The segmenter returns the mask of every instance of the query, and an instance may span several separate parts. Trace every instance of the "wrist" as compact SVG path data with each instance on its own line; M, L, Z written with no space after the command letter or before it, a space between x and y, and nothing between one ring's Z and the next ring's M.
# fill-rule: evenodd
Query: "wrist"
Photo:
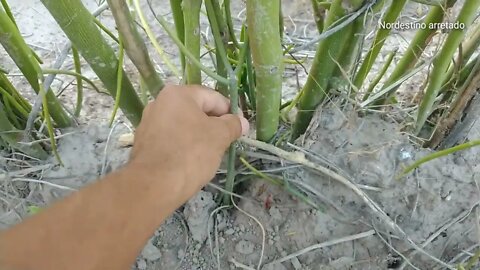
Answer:
M145 196L150 199L155 201L157 205L164 208L166 204L169 206L169 210L173 211L184 203L188 198L185 193L187 184L186 177L183 171L175 168L166 168L162 166L158 166L154 168L150 165L139 162L130 162L119 172L125 175L131 180L129 184L139 185L145 192Z

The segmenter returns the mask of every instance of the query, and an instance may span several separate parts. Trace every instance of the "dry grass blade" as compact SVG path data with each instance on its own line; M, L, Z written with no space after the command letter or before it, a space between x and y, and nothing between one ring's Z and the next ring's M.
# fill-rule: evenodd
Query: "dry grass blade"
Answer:
M362 190L349 180L346 178L329 169L314 163L306 159L304 154L302 153L289 152L266 143L243 137L238 140L243 143L274 154L286 160L294 163L301 164L308 168L321 173L326 176L344 185L350 189L361 198L368 207L372 210L374 215L384 222L387 226L398 234L404 240L416 250L421 253L426 255L437 263L449 269L455 269L454 267L429 254L417 245L382 209L366 194Z

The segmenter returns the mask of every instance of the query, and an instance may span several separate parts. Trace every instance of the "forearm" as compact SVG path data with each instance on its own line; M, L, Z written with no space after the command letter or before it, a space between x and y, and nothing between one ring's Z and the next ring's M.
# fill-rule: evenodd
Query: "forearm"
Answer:
M131 264L145 243L164 219L183 203L184 198L181 193L181 186L167 186L184 181L163 181L157 178L181 178L181 175L170 172L155 176L144 173L142 169L129 166L114 173L94 184L57 203L33 217L0 235L0 269L26 270L33 269L43 270L72 269L92 270L99 269L130 269Z

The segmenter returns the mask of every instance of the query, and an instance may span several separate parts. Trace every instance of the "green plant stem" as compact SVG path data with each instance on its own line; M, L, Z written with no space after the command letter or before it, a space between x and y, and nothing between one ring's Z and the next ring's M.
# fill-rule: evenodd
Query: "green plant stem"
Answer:
M241 76L243 69L243 62L246 57L248 46L248 37L246 41L241 49L239 56L239 65L237 65L235 72L228 64L230 84L229 82L230 100L231 104L230 109L231 114L238 114L238 83L237 79ZM233 193L233 189L235 184L236 171L235 167L236 155L236 148L235 143L232 143L229 148L228 154L227 173L225 188L229 193L224 195L223 201L225 205L229 205L231 202L229 194Z
M366 78L377 58L387 38L391 31L391 29L387 28L381 28L377 30L375 38L371 47L364 59L364 60L354 79L354 85L359 89L361 88ZM385 15L381 20L386 23L393 23L397 20L407 1L408 0L398 0L396 1L392 1Z
M317 0L311 0L311 2L313 10L314 18L319 35L320 34L323 32L324 24L324 19L326 11L323 7L319 5Z
M201 49L200 40L200 13L202 2L202 0L183 0L184 23L185 29L185 45L196 60L200 61L200 47ZM190 61L190 59L186 59L185 78L185 82L188 84L201 84L202 79L201 76L201 71L195 64Z
M444 94L440 103L440 104L445 103L450 101L457 92L457 88L462 85L464 84L464 83L471 73L474 67L478 61L478 55L477 57L465 65L461 70L457 72L459 74L454 75L454 77L452 73L447 73L446 77L450 77L450 80L446 81L444 85L442 87L440 91L440 93L444 93Z
M351 80L348 74L354 73L351 70L354 60L358 54L359 48L359 44L362 30L364 31L364 17L359 17L350 24L345 27L345 32L346 38L343 45L337 61L335 70L331 76L336 79L343 78L339 81L343 82ZM333 84L330 81L329 89L331 89ZM355 92L352 92L353 95Z
M390 66L397 52L397 50L394 51L389 53L385 61L384 65L377 75L373 80L367 89L364 96L362 100L365 101L369 98L371 94L380 81L384 76L386 72Z
M10 103L11 103L12 98L7 94L9 93L2 93L2 91L5 92L5 90L0 87L0 97L2 97L5 110L6 113L9 119L15 128L19 129L23 129L24 128L23 125L21 125L19 121L19 117L17 115L14 111ZM28 118L28 113L27 116Z
M257 140L268 141L273 138L277 130L279 123L279 111L282 87L283 65L283 53L279 31L279 1L247 0L247 10L248 32L250 38L250 46L252 54L256 77L256 113Z
M421 165L425 163L434 159L454 153L458 151L464 150L472 147L480 145L480 140L474 140L454 147L436 152L428 155L416 161L411 165L404 169L402 173L397 178L397 179L401 178Z
M218 0L205 0L205 4L207 13L215 43L216 49L215 48L216 54L217 73L223 77L227 77L228 73L228 59L226 49L228 45L229 37L228 29L224 18L222 14ZM228 84L217 83L217 90L225 96L228 96Z
M39 81L40 89L39 95L42 97L42 103L44 104L42 107L45 121L45 125L47 130L50 141L50 145L52 150L52 152L59 163L63 168L63 163L57 149L57 147L55 139L55 131L54 131L48 106L44 105L47 104L47 100L45 90L42 84Z
M428 28L418 30L415 35L406 51L402 56L395 68L382 87L382 90L388 88L395 83L413 68L414 68L427 46L435 35L437 30ZM431 8L424 21L427 26L433 23L438 23L442 22L445 14L445 10L457 0L448 2L450 3L447 7L437 6ZM392 88L378 100L375 104L378 105L384 104L389 98L400 87L400 83L397 86Z
M223 4L224 4L225 15L227 27L229 32L229 37L230 39L233 43L236 48L239 48L240 46L237 39L235 34L235 30L233 25L232 14L231 16L230 0L224 0Z
M149 91L152 96L156 97L161 89L164 87L164 83L155 69L148 52L146 45L137 29L129 8L125 0L108 0L108 3L115 20L119 34L122 38L123 46L128 56L139 72Z
M80 73L72 71L64 70L48 69L44 69L42 70L43 74L59 74L72 76L77 77L84 81L88 84L98 93L102 93L102 91L89 79Z
M21 134L21 131L16 129L11 123L6 115L3 103L0 100L0 141L6 142L9 146L35 158L41 159L45 159L49 156L44 149L38 144L34 144L30 145L21 144L17 141Z
M6 75L2 73L0 73L0 87L3 87L11 96L15 98L16 102L22 106L26 111L31 111L32 107L28 101L19 93L8 79Z
M184 45L185 43L185 33L184 20L184 16L182 8L182 0L170 0L170 5L172 12L177 37ZM185 56L181 50L180 53L180 58L182 67L182 71L184 74L185 70Z
M27 119L29 114L29 113L15 98L2 87L0 85L0 96L2 96L8 103L9 104L13 105L16 110L21 114L24 119ZM11 116L14 118L16 118L15 114ZM7 102L5 102L5 106L7 106Z
M214 38L216 49L215 48L216 53L217 73L223 77L227 77L229 73L233 72L228 56L227 50L229 37L228 36L228 30L224 19L221 13L221 9L217 0L205 0L205 4L210 22L210 25L212 30L212 34ZM228 88L229 88L228 84L217 82L217 89L225 96L229 96Z
M79 117L82 108L83 100L83 80L81 76L76 76L77 92L77 100L75 108L74 115L75 117ZM82 72L81 67L80 56L77 49L74 47L72 47L72 51L74 63L75 72L79 74L83 73Z
M253 64L249 42L245 44L247 44L248 45L246 53L246 67L248 86L249 91L248 94L249 101L250 103L253 111L256 112L256 99L255 82L255 78L253 69Z
M17 25L17 24L9 6L7 2L5 1L7 0L2 0L0 1L4 10L6 14L11 20L16 27Z
M122 87L123 75L124 51L124 47L123 38L124 37L120 36L119 51L119 59L117 71L117 88L114 106L110 121L109 125L111 128L119 107L119 103L121 99Z
M170 28L168 24L162 16L155 14L157 20L168 34L172 40L177 46L180 50L185 56L188 61L195 65L200 69L206 74L212 78L217 81L225 84L229 84L229 80L227 78L220 76L214 71L209 68L205 67L186 47L180 40L176 35L174 31Z
M236 147L234 142L229 147L228 153L227 174L225 189L231 193L235 184L236 168L235 170L236 152ZM233 71L229 75L229 79L230 79L229 83L230 99L230 111L233 115L238 113L238 87L235 75ZM225 194L223 201L225 205L229 205L231 201L230 200L230 196L226 196L229 194Z
M119 43L119 39L104 25L103 24L96 16L94 19L95 24L108 36L114 41L117 43Z
M110 94L115 98L117 87L117 74L118 60L113 49L109 45L104 38L94 22L94 18L84 6L80 0L41 0L60 26L72 43L78 50L83 57L90 65L93 70L103 83ZM127 76L123 75L122 86L122 97L120 101L120 107L126 116L135 127L139 124L143 110L143 105L131 83Z
M333 73L338 68L337 59L341 58L341 53L344 47L348 45L346 41L350 39L349 33L351 29L348 27L344 27L320 42L317 49L314 60L305 85L301 91L302 93L298 105L298 113L293 127L291 140L294 140L305 132L313 116L315 109L324 99L329 91L328 86ZM334 0L331 4L328 15L325 21L325 29L329 29L336 22L345 15L345 11L342 6L342 0Z
M442 86L442 83L445 79L446 72L453 56L465 35L465 30L455 29L450 32L440 52L434 60L433 67L425 94L419 107L415 127L415 134L419 134L432 110L435 100ZM477 13L480 1L476 0L466 0L457 19L458 23L464 23L466 27L469 27L472 23Z
M135 7L136 12L140 20L142 26L148 38L152 43L153 46L163 61L167 66L175 75L175 76L180 77L181 75L176 66L172 64L172 63L161 47L156 38L156 36L153 32L149 25L140 5L140 4L139 0L132 0ZM147 0L147 4L148 3L150 8L151 8L150 4ZM153 13L153 8L152 11Z
M452 63L449 67L447 73L446 78L442 84L443 86L439 93L443 93L448 90L452 90L452 87L455 87L458 82L462 83L464 80L461 75L462 71L468 66L468 62L477 49L480 45L480 24L477 24L472 34L468 38L461 46L462 50L461 59L461 63ZM448 92L450 93L446 93L442 99L442 102L449 100L453 91Z
M18 29L2 9L0 11L0 42L15 63L16 63L20 70L37 94L40 92L40 84L38 79L43 76L38 62L35 57L33 52L25 42ZM60 127L66 127L70 126L72 122L70 118L63 109L60 103L52 91L48 91L46 98L47 102L43 105L49 106L49 110L56 124Z

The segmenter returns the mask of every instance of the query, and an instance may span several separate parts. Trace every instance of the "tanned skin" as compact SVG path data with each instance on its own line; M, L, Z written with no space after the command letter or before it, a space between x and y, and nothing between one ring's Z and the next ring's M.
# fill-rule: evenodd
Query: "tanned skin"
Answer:
M199 86L167 86L161 92L155 101L151 102L143 112L143 119L136 131L135 140L130 160L123 168L90 185L6 231L0 233L0 270L89 270L130 269L143 246L163 221L213 178L225 151L232 142L248 131L248 121L241 116L229 114L230 105L228 100L215 91Z

